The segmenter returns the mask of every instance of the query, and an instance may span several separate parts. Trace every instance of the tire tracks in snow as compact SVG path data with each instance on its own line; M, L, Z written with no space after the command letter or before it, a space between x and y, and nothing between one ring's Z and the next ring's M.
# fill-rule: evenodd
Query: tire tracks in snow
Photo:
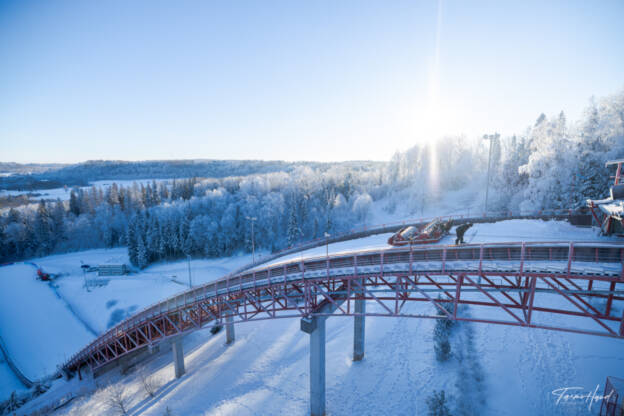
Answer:
M552 331L532 329L526 332L524 343L528 348L524 350L519 368L520 378L524 397L531 397L530 406L530 414L541 415L567 415L582 414L585 409L581 406L576 408L567 406L556 405L556 398L552 394L553 390L561 387L572 386L573 381L576 377L576 370L572 363L573 357L569 341L565 338Z
M339 400L331 400L333 414L377 414L410 415L420 414L419 410L430 391L434 375L432 364L427 362L423 368L421 345L430 345L430 332L423 332L423 321L409 318L395 318L390 321L385 318L377 318L372 321L377 328L367 327L367 338L375 338L375 342L367 345L365 358L362 362L350 364L354 366L344 374L339 385L332 387L331 394L343 398ZM386 322L392 322L392 326L386 330L378 331ZM384 397L388 400L367 400L369 397Z

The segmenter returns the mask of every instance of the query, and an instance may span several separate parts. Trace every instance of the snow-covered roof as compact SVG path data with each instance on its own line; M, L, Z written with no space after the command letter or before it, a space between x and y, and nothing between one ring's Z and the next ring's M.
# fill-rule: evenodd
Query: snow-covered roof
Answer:
M614 160L608 161L606 162L605 167L607 167L611 165L622 163L624 163L624 159L616 159L618 160Z
M624 201L620 200L615 200L608 203L597 204L600 210L607 215L614 217L620 220L623 218L624 210ZM597 200L593 202L598 202Z
M588 199L587 201L588 205L592 204L597 205L607 204L613 202L613 199L609 198L607 198L599 200L594 200Z

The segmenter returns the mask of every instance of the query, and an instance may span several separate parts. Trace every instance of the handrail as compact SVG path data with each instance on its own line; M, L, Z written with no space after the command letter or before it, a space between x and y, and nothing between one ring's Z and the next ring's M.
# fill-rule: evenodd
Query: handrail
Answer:
M368 226L364 225L333 235L328 238L320 237L296 244L288 247L264 257L259 257L256 262L237 269L232 273L264 263L278 257L305 249L312 248L329 243L340 241L345 237L351 236L362 233L366 233L370 235L383 232L392 232L399 228L410 225L426 224L436 219L441 219L452 220L457 223L472 222L481 222L511 219L545 219L564 218L573 215L573 210L559 209L561 210L541 210L523 214L514 215L512 211L499 211L483 213L483 216L473 216L461 214L457 215L452 214L432 217L422 217L390 222Z

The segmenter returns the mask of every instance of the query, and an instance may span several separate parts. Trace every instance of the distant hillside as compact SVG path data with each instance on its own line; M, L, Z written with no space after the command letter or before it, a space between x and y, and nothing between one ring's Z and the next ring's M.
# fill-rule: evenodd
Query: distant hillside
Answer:
M41 164L23 165L11 163L0 163L0 171L13 172L10 176L0 177L0 189L15 190L27 190L48 189L66 186L84 186L93 181L102 180L116 180L185 178L194 177L217 178L276 172L289 172L298 167L308 166L317 169L325 170L333 166L341 166L366 169L381 165L385 162L356 161L333 163L306 162L263 161L255 160L164 160L160 161L89 161L77 164L67 165L45 165ZM31 170L26 169L26 166L32 166Z
M24 174L39 173L50 170L55 169L59 169L63 167L68 166L67 164L49 163L33 163L23 164L12 162L0 162L0 176L3 176L7 174Z

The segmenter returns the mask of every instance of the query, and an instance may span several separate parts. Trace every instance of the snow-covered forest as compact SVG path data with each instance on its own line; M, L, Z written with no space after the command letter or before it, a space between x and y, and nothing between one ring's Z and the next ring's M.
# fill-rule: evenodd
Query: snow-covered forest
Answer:
M418 215L428 204L433 204L447 192L460 189L475 181L485 181L488 159L488 142L480 138L446 137L399 152L386 164L357 163L288 165L287 170L256 173L244 176L186 179L142 185L81 188L72 189L69 201L42 201L38 204L5 210L0 220L0 261L4 261L97 247L128 246L130 259L137 267L144 267L151 262L188 255L214 257L251 250L251 218L255 218L255 248L274 251L308 239L347 230L358 224L366 224L373 204L378 204L390 214L401 205L402 211ZM586 199L607 196L610 172L603 166L606 160L624 157L624 92L598 100L592 99L582 118L575 122L568 121L563 113L550 116L542 115L523 133L493 141L490 210L527 211L542 209L578 207Z

